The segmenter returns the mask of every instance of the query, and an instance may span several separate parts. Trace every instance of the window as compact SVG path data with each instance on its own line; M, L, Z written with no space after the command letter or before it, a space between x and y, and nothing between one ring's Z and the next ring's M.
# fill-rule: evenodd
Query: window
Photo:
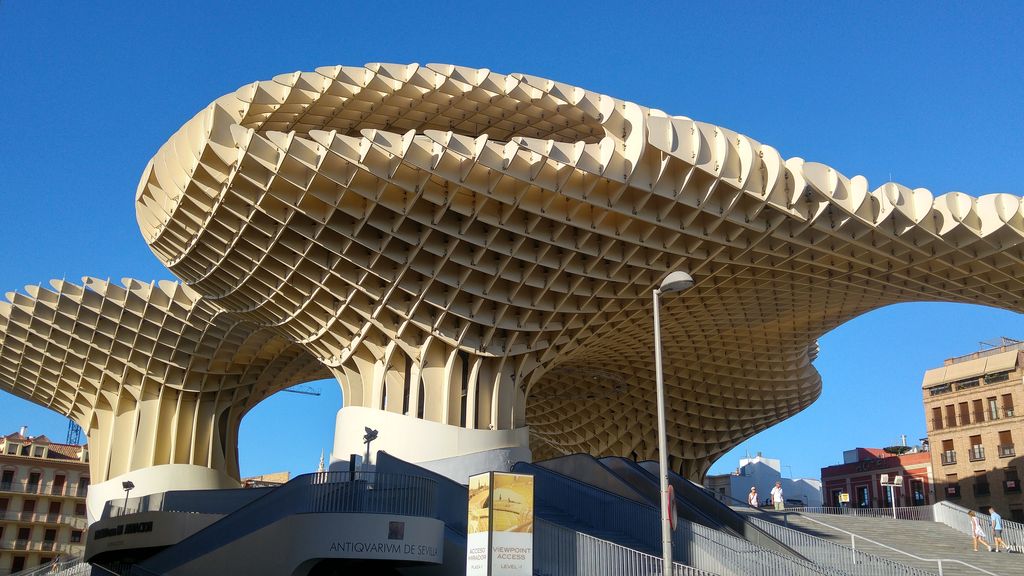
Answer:
M975 471L975 477L974 492L975 496L985 496L990 494L990 488L986 472L984 471Z
M1012 433L1009 429L1003 431L999 431L999 441L998 452L1000 458L1007 457L1011 457L1015 455L1015 451L1012 437Z
M942 440L942 446L941 461L943 465L956 464L956 454L953 448L953 439Z
M989 410L989 417L991 420L995 420L999 418L998 406L995 396L987 398L987 402Z
M59 495L63 494L66 480L64 474L57 474L54 478L50 492L53 495Z
M70 537L70 543L80 543L82 540L83 531L79 530L72 530Z
M81 517L86 516L86 503L76 503L75 508L75 515Z
M998 372L1000 373L989 374L985 375L984 379L986 384L991 384L995 383L1002 382L1009 380L1010 371Z
M960 424L963 425L967 425L971 423L970 415L969 410L969 404L965 401L958 404Z
M952 385L948 383L930 387L928 389L930 396L934 396L949 393L952 391Z
M913 506L920 506L925 504L926 502L923 479L912 479L911 483L912 503Z
M52 551L55 546L56 534L56 530L52 529L47 529L44 533L43 546L43 550L48 551Z
M14 474L14 470L4 470L2 473L2 477L0 477L0 490L10 490L12 486L13 482Z
M87 493L88 488L90 484L90 480L88 476L84 476L79 479L76 494L79 497L85 497Z
M36 502L33 500L24 500L21 515L21 520L30 521L34 513L35 509Z
M1005 493L1021 493L1021 488L1017 470L1015 467L1004 469L1004 480L1003 484Z
M980 386L980 382L978 378L969 379L958 381L954 384L957 391L962 390Z
M44 456L47 447L43 446L35 446L33 452L33 456L39 458L45 457Z
M973 419L975 423L985 422L983 401L981 399L977 399L972 401L973 407L974 417Z
M30 493L34 493L38 492L40 483L41 474L38 472L30 472L26 488L26 491Z
M939 430L943 429L943 421L942 416L941 407L932 407L932 426L934 430Z
M946 423L946 427L956 427L956 421L955 406L951 404L945 407Z
M0 498L0 521L7 511L9 504L9 498Z
M51 501L49 505L49 509L47 515L47 522L55 523L59 520L61 509L61 503L58 499L58 501Z
M969 461L979 461L985 459L985 454L980 435L974 435L970 437Z
M1003 412L1006 417L1014 417L1014 406L1013 401L1012 394L1003 394L1002 397L1002 402Z
M12 560L11 569L11 573L14 573L25 570L26 557L22 556L14 556Z
M12 455L16 455L18 452L18 448L19 448L18 444L11 443L7 443L7 454Z
M946 498L952 499L960 497L960 489L958 481L958 476L955 474L946 474L945 491Z

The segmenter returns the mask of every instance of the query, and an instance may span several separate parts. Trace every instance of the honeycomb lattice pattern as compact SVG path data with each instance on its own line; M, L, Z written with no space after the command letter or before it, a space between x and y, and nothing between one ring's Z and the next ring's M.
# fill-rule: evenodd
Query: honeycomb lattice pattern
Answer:
M97 483L133 470L161 464L184 463L216 468L238 478L237 433L242 416L259 401L284 387L329 375L323 365L302 348L269 331L216 310L190 289L174 282L144 283L127 279L120 285L86 277L82 285L54 280L50 288L27 286L24 293L7 293L7 302L0 302L0 388L71 417L88 432L92 482Z
M314 373L297 350L306 350L340 379L345 402L469 428L509 429L529 424L535 457L575 452L655 456L651 292L671 270L686 269L696 280L695 288L665 300L663 317L670 448L677 469L691 477L701 476L715 459L745 438L807 407L820 393L820 378L812 365L818 336L861 313L892 303L921 300L971 302L1024 311L1024 208L1016 195L933 194L889 183L871 191L864 177L848 178L824 165L782 158L774 149L728 130L541 78L443 65L374 64L283 75L219 98L183 126L155 155L144 172L136 197L138 225L155 254L198 294L214 319L233 318L276 347L296 375ZM77 392L71 390L40 397L73 411ZM211 383L222 396L242 388Z

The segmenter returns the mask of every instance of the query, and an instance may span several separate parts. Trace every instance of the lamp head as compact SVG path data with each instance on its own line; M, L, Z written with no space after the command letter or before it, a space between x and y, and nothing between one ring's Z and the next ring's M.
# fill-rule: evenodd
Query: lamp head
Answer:
M681 271L673 271L663 281L659 289L660 293L665 293L680 292L688 289L694 285L694 280L687 272Z
M125 491L129 491L135 488L135 485L130 481L122 481L122 486Z

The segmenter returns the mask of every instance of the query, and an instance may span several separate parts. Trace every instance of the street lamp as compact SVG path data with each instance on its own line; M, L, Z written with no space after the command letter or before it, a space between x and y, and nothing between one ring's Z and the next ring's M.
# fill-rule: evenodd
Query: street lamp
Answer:
M660 327L660 295L681 292L693 286L694 281L688 273L681 271L674 271L665 278L659 288L653 289L654 319L655 360L658 420L659 468L661 500L661 515L663 550L663 576L672 575L672 544L670 512L670 501L669 492L665 405Z
M365 469L369 470L370 460L370 445L373 440L377 439L378 435L378 430L375 430L368 427L364 427L365 432L363 440L367 447L366 450Z
M122 486L126 494L123 508L122 515L125 515L127 512L127 504L130 491L136 487L131 481L123 481Z

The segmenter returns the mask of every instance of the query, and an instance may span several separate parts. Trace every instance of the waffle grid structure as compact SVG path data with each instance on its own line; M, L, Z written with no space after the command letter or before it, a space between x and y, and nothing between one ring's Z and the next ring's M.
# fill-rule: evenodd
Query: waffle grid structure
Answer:
M1016 195L931 194L891 182L871 191L866 180L797 158L783 159L775 149L726 129L533 76L446 65L371 64L364 67L327 67L250 84L213 102L183 126L152 158L135 194L138 224L153 253L219 318L233 318L288 351L294 382L328 369L341 383L345 403L471 429L511 430L529 425L532 451L538 457L577 452L655 457L651 292L671 270L686 269L697 281L693 289L664 301L663 319L670 448L676 470L695 479L738 442L806 408L820 394L821 380L813 365L817 338L847 320L890 303L924 300L973 303L1024 311L1024 206ZM67 390L33 397L64 412ZM16 390L35 390L54 379L42 373Z

